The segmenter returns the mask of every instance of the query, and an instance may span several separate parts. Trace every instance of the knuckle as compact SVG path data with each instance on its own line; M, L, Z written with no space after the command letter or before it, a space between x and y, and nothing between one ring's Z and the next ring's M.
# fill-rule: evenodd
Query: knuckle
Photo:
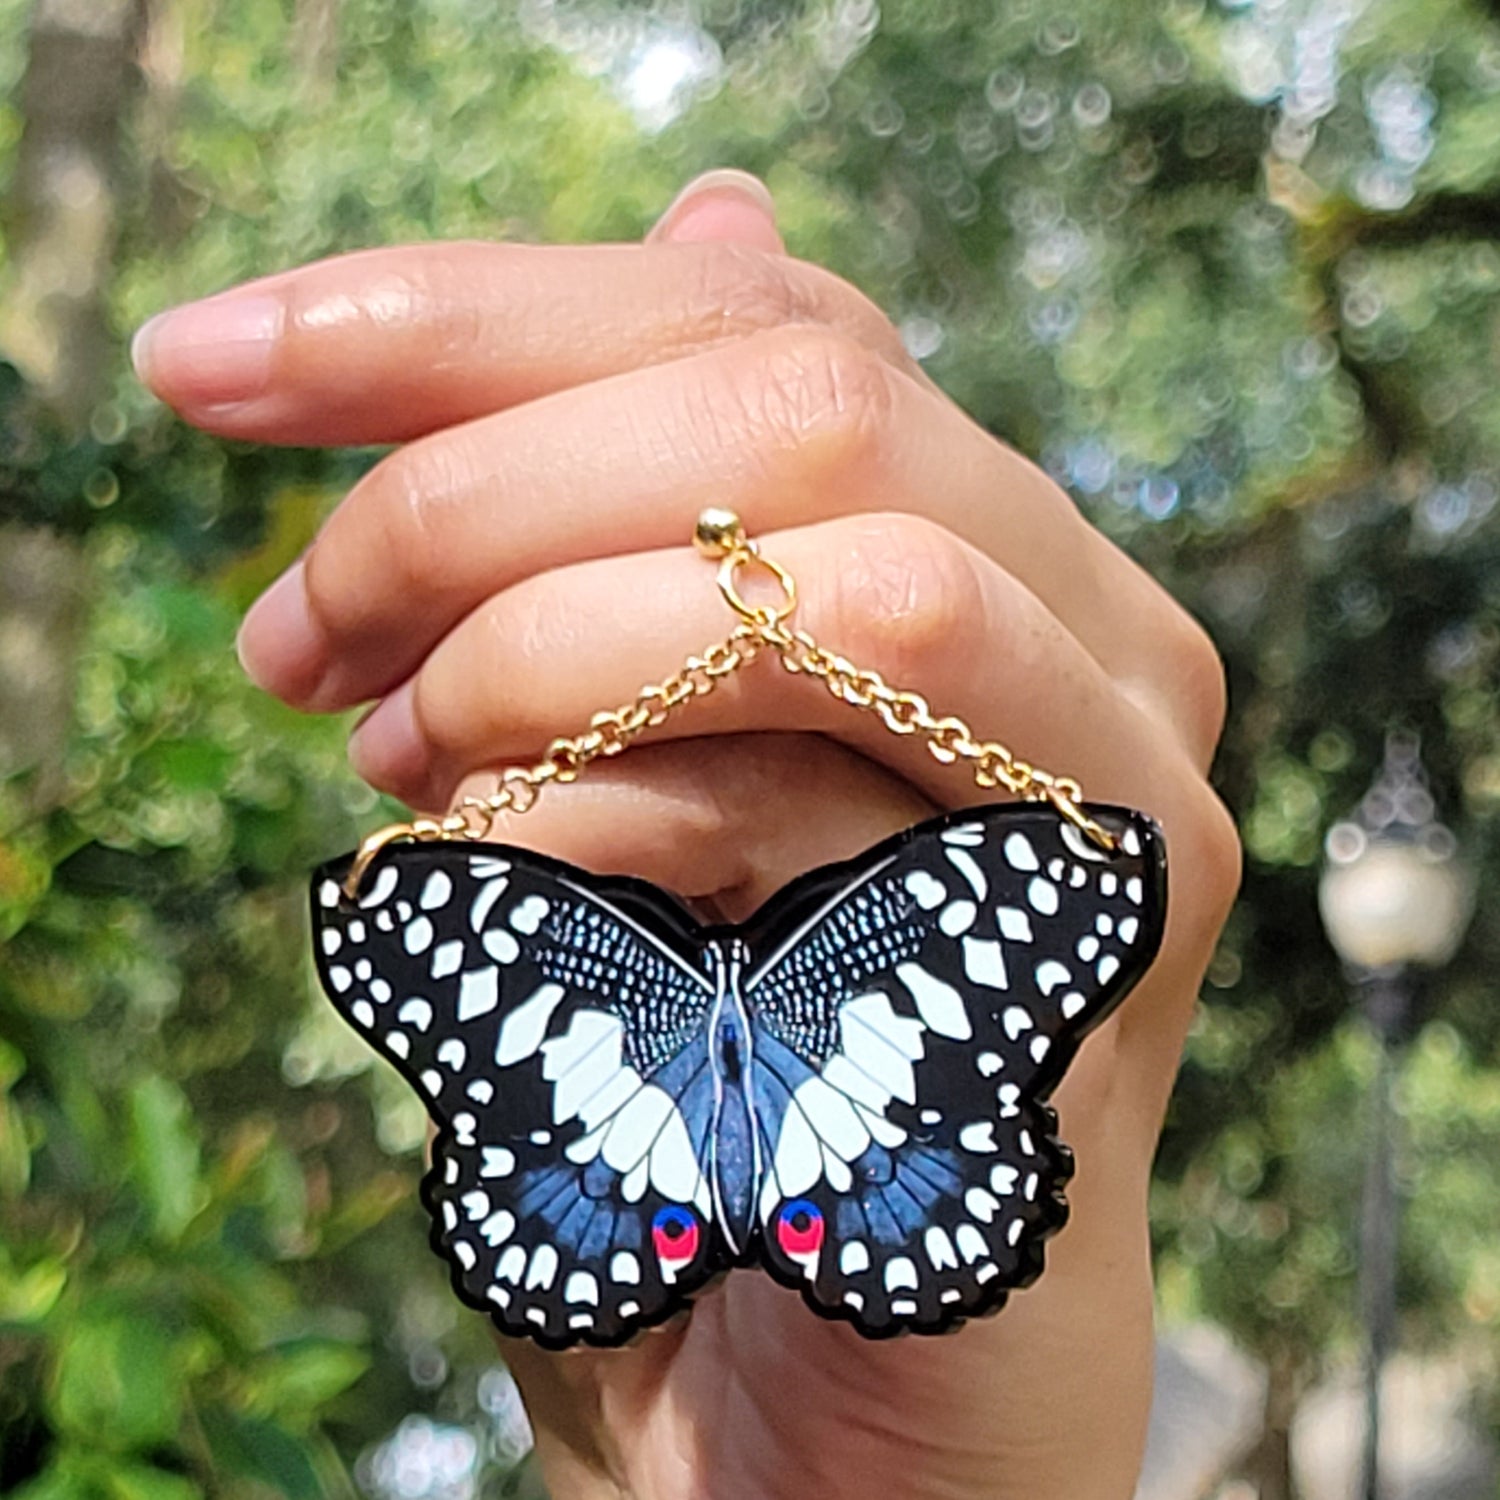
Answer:
M431 588L442 578L447 549L435 523L436 500L449 486L442 459L443 445L423 442L406 446L385 458L361 480L351 497L351 508L364 512L370 546L389 573L393 587Z
M335 643L346 641L365 625L370 615L369 601L358 592L348 588L339 537L338 517L316 538L302 562L308 612L319 635Z
M1184 610L1178 608L1164 644L1178 712L1191 753L1204 765L1209 761L1224 727L1228 704L1227 678L1222 658L1206 630Z
M769 448L791 452L806 480L834 477L846 482L875 462L887 432L894 398L889 367L877 354L845 335L817 325L801 325L766 334L748 346L753 358L748 418Z
M466 664L441 651L434 654L415 677L412 708L418 736L437 765L456 774L470 771L486 762L487 735L486 726L478 722L473 708L475 699Z
M1193 895L1192 908L1199 914L1191 937L1205 951L1212 948L1235 900L1242 880L1242 846L1234 816L1216 793L1203 782L1201 806L1190 834L1178 841L1187 845L1176 854L1179 866L1191 874Z
M445 657L440 653L430 658L413 680L412 711L420 738L431 751L446 752L452 748L453 717L450 709L454 696Z
M933 664L948 661L964 640L984 631L986 600L972 554L958 538L937 523L914 515L896 513L861 517L848 524L853 532L828 563L835 576L822 582L813 597L834 601L829 639L847 643L856 660L869 660L894 686L905 688L938 678Z
M1201 750L1206 764L1224 729L1228 711L1228 681L1223 659L1206 631L1197 622L1192 622L1193 650L1186 677L1193 689L1191 701L1195 707Z
M899 334L884 312L854 285L828 269L784 255L775 255L730 242L674 247L674 253L684 256L687 270L685 282L673 291L680 340L691 345L709 346L789 325L803 324L836 327L905 368L912 366Z
M559 731L550 711L555 705L548 664L559 654L555 625L560 614L544 580L533 577L506 590L469 616L430 654L415 677L414 712L421 737L445 765L465 771L501 758L539 755Z
M551 664L567 653L568 642L559 638L559 623L567 617L548 578L534 576L498 594L458 629L449 646L432 654L421 676L423 721L434 739L452 753L468 752L486 759L502 748L509 753L540 754L559 731L555 710L556 686ZM474 691L477 681L486 684L483 693Z
M1170 726L1197 771L1207 770L1225 722L1228 702L1227 682L1223 663L1211 639L1192 617L1175 604L1154 625L1152 654L1135 676L1121 680L1121 688L1149 719Z
M803 261L796 267L806 304L820 310L818 320L838 328L879 353L896 367L911 372L919 368L912 359L896 326L878 304L851 283L827 268Z
M809 316L808 297L790 270L786 257L774 256L735 243L725 242L694 246L686 252L691 267L685 296L680 303L691 342L710 343L743 336Z
M385 457L358 480L316 540L305 561L309 604L315 621L333 641L346 641L372 628L388 630L392 616L406 608L409 594L443 593L453 577L470 563L469 554L455 544L454 530L463 510L450 503L473 490L473 461L462 443L451 434L412 442Z
M441 254L416 260L411 271L382 291L374 312L393 306L409 309L408 317L421 318L432 331L431 353L434 361L456 369L472 359L491 360L497 341L495 306L484 297L475 294L476 283L495 272L512 269L521 275L529 246L471 240L450 241ZM525 299L519 299L518 315L528 310ZM525 334L524 322L517 331Z
M671 830L668 837L675 845L734 852L730 859L737 863L743 861L743 804L729 801L730 791L724 775L724 754L717 750L705 755L701 746L682 747L680 762L675 768L681 777L680 794L671 799ZM727 886L737 884L744 876L726 867L720 884Z

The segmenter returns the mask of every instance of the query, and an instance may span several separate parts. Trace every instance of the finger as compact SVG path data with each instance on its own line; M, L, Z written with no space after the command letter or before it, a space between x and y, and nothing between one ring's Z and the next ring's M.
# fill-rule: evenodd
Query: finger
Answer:
M549 791L525 815L502 814L490 835L494 840L525 845L599 874L629 874L671 891L717 919L742 920L801 871L856 856L877 840L934 814L937 806L901 779L848 748L817 736L766 733L642 744L628 756L601 761L576 783ZM487 795L494 779L480 774L459 788L460 794ZM774 803L778 816L765 817L765 809Z
M316 445L398 442L613 374L677 358L789 322L827 324L904 367L913 368L896 332L876 307L841 279L815 266L758 248L695 238L686 243L580 246L454 243L371 250L315 263L164 313L140 329L132 352L139 375L155 394L196 425L225 436L274 443Z
M634 552L680 544L704 502L730 505L757 531L860 510L904 510L927 515L997 558L1053 611L1127 688L1155 694L1205 761L1216 738L1222 711L1222 679L1202 632L1146 575L1081 520L1068 498L1034 466L989 436L947 400L893 370L862 346L825 329L780 329L714 352L579 389L415 443L379 465L334 514L304 563L283 578L251 611L241 635L242 660L259 684L302 707L332 710L382 693L410 673L446 630L489 595L530 575L612 552Z
M1009 574L940 527L908 516L859 516L779 534L766 542L803 582L805 603L798 616L819 639L899 686L918 687L937 713L957 713L982 735L997 734L1035 762L1082 779L1089 797L1137 806L1156 816L1192 879L1173 904L1173 922L1205 959L1237 880L1237 847L1225 816L1170 731L1136 707L1052 614ZM601 706L627 700L633 689L723 632L726 610L705 583L703 562L684 551L599 560L531 578L478 610L435 651L413 682L386 700L356 733L351 752L364 777L422 806L442 803L460 775L481 766L527 762L555 736L578 731ZM962 771L935 763L916 737L895 736L875 717L833 697L816 682L757 660L655 731L660 738L797 730L829 735L908 780L924 796L948 806L982 799ZM1184 996L1178 994L1174 1016L1185 1024Z
M1140 793L1132 768L1157 763L1168 735L1126 706L1108 676L1054 615L1013 576L941 527L910 516L861 515L768 535L763 545L800 583L797 623L834 650L901 688L916 688L940 711L970 716L980 734L1005 729L1028 754L1069 772L1107 778L1127 795ZM430 655L416 676L384 700L353 733L349 753L363 778L417 806L445 805L458 778L479 766L528 760L556 736L578 731L602 708L627 700L641 684L661 678L735 625L702 559L685 549L594 560L536 575L496 596L462 622ZM653 732L657 738L787 730L827 733L866 752L945 803L969 790L926 753L918 736L892 736L879 719L840 701L806 675L786 673L769 659L740 670ZM993 725L996 704L1005 704L1006 725Z
M732 242L774 254L784 253L784 245L776 226L774 199L759 179L745 172L725 169L702 174L689 183L672 203L646 237L646 244Z

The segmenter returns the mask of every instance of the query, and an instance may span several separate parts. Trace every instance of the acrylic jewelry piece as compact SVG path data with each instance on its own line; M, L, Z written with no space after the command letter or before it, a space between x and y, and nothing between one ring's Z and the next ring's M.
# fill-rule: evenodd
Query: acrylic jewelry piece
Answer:
M1083 1037L1119 1003L1155 959L1165 918L1165 856L1159 829L1142 813L1085 803L1076 784L1033 767L789 627L796 587L723 511L699 519L699 549L721 558L718 585L741 622L727 639L575 738L556 741L536 766L504 772L492 798L470 800L448 817L385 828L314 875L312 908L320 979L337 1010L418 1089L438 1130L423 1194L457 1293L504 1331L556 1348L580 1342L613 1346L680 1310L709 1280L734 1267L757 1267L869 1337L940 1332L995 1309L1042 1271L1044 1240L1064 1222L1071 1160L1047 1100ZM742 925L702 926L670 895L636 879L598 876L485 836L501 810L524 811L550 781L567 782L764 653L925 744L938 761L969 764L980 787L1003 788L1023 800L948 813L792 882ZM783 596L777 607L747 604L738 583L751 570L767 572Z

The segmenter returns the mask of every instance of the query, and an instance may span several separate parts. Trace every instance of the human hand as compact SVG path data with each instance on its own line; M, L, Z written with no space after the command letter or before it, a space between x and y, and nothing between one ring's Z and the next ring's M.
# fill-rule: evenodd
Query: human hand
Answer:
M311 444L405 442L358 484L300 563L249 615L241 645L251 675L288 702L324 712L379 697L350 752L361 774L419 806L437 808L485 768L527 759L726 632L729 622L703 562L682 545L704 504L729 505L800 581L802 622L823 642L1083 784L1091 798L1140 806L1163 825L1174 874L1163 952L1135 994L1085 1045L1054 1101L1078 1161L1071 1222L1049 1246L1047 1274L996 1317L944 1338L869 1344L760 1275L735 1274L699 1298L693 1315L620 1351L555 1354L508 1343L557 1496L920 1496L1118 1499L1132 1490L1150 1397L1151 1311L1145 1200L1151 1157L1196 990L1237 881L1233 827L1204 779L1224 710L1218 660L1201 632L1036 469L973 424L912 365L888 321L845 282L784 255L767 205L742 185L719 182L681 200L642 247L423 246L345 257L244 287L155 324L138 351L144 378L189 420L233 438ZM600 871L630 871L735 919L810 866L846 857L935 810L978 800L963 778L797 679L758 663L644 745L505 824L500 835Z

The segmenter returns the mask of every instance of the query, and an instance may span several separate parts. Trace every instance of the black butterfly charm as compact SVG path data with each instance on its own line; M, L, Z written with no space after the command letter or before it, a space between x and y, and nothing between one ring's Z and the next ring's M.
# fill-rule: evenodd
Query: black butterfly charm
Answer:
M381 852L352 902L341 890L349 859L323 866L313 883L319 977L337 1009L421 1094L439 1130L423 1192L458 1294L505 1331L550 1346L619 1344L677 1311L709 1280L734 1265L759 1265L825 1316L846 1319L867 1336L939 1332L997 1307L1041 1272L1044 1240L1064 1222L1071 1160L1046 1101L1084 1035L1114 1008L1151 964L1162 938L1166 862L1158 828L1140 813L1091 805L1085 811L1119 841L1109 853L1044 804L971 808L926 822L851 860L799 877L742 925L702 927L672 897L637 879L599 877L519 848L485 843L408 843Z

